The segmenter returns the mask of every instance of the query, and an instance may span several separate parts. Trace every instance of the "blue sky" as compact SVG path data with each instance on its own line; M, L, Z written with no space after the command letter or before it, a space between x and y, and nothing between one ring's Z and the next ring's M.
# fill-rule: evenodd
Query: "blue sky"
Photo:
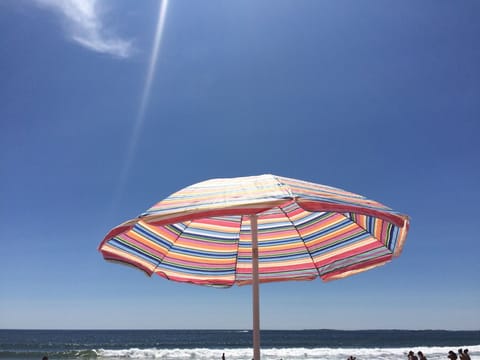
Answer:
M477 208L480 201L480 62L478 1L275 1L174 2L140 1L9 0L0 2L0 213L2 218L0 277L0 328L251 328L251 288L239 287L223 290L173 283L157 277L148 278L139 271L105 262L96 248L111 227L136 216L173 191L205 179L270 173L334 186L365 195L411 216L411 228L402 256L386 266L342 280L326 283L319 281L261 285L261 327L265 329L333 328L338 329L480 329L480 273Z

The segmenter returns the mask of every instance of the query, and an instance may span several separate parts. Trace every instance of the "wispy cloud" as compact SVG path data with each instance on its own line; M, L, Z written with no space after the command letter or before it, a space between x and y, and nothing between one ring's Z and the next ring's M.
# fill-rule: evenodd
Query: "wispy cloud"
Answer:
M132 51L132 45L130 41L120 38L112 33L103 25L100 10L101 1L97 0L35 0L35 2L41 6L52 10L62 15L65 21L66 29L72 40L89 49L100 53L104 53L123 58L128 57Z

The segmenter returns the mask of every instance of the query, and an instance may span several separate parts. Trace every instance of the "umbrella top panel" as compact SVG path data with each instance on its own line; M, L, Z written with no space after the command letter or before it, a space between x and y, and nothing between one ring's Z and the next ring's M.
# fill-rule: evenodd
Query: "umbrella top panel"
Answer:
M403 223L406 217L384 205L360 195L337 188L269 174L257 176L213 179L197 183L177 191L163 200L157 203L140 216L147 221L161 221L168 218L185 216L189 217L213 215L218 211L223 211L230 209L230 214L238 214L259 213L293 200L303 208L310 211L354 211L379 216L383 216L396 223Z

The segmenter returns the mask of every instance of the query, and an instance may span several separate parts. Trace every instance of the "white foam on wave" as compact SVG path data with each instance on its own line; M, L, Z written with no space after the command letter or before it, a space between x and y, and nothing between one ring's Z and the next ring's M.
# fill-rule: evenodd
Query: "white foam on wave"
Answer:
M359 360L405 360L410 350L416 352L421 351L427 356L428 360L445 360L449 350L455 351L459 348L468 348L472 358L480 356L480 345L470 346L461 346L454 347L423 347L401 348L262 348L261 353L262 360L322 360L326 359L333 360L345 360L350 356L354 356ZM210 360L215 359L220 360L224 352L228 360L252 360L252 348L235 348L215 349L205 348L183 349L178 348L168 349L160 349L152 348L144 349L132 348L130 349L112 350L100 349L95 351L99 358L122 359L153 359L176 360Z

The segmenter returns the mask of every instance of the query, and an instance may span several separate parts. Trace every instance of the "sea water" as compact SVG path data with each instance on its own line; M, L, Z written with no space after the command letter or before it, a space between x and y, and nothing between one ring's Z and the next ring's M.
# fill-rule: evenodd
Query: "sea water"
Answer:
M248 330L0 330L0 359L39 359L48 355L50 360L57 359L135 359L200 360L221 359L223 352L227 360L252 360L252 332ZM345 360L350 356L355 356L357 360L376 359L406 360L408 351L422 351L429 360L447 359L448 350L456 351L460 348L468 348L472 359L480 358L480 331L449 331L427 330L422 331L386 330L341 331L337 330L301 330L297 331L279 330L262 330L261 335L261 356L263 360L318 360L322 359Z

